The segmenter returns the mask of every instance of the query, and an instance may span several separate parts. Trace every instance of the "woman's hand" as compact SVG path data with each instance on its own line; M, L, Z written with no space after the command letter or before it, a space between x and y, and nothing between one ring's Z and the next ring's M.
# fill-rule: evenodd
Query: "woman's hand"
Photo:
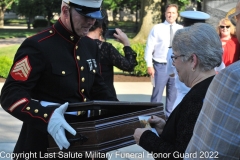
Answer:
M144 131L145 132L147 130L149 130L149 128L137 128L135 131L133 136L136 142L136 144L140 145L139 144L140 138Z
M129 40L127 36L121 29L117 28L115 29L117 33L118 34L115 33L113 34L117 41L118 41L124 45L125 46L130 46L130 44Z
M166 123L164 119L161 118L156 116L152 116L148 121L150 124L154 126L154 127L157 131L160 136Z

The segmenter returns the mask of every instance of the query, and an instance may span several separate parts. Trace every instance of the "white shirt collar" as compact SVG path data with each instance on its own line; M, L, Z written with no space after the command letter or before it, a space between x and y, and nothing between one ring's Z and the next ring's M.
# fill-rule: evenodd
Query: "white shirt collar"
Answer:
M164 24L169 25L171 25L170 23L165 20L164 23ZM175 25L177 23L175 22L173 23L172 24L173 25Z

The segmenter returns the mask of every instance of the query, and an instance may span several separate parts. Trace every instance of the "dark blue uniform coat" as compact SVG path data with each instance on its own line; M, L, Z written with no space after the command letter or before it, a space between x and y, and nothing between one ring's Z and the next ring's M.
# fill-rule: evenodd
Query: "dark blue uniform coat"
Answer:
M42 107L38 101L43 100L62 104L66 102L72 103L77 102L83 102L91 100L116 100L116 98L111 94L100 75L100 70L98 57L99 53L97 43L87 37L81 38L68 31L59 20L58 22L51 27L38 34L26 39L19 48L15 56L13 64L8 77L3 87L1 94L1 105L6 111L23 122L23 124L20 135L14 150L15 153L22 153L37 152L37 154L41 151L42 154L47 152L48 140L47 126L50 118L55 108L47 107ZM71 118L76 118L76 116L68 116L66 120L71 120Z

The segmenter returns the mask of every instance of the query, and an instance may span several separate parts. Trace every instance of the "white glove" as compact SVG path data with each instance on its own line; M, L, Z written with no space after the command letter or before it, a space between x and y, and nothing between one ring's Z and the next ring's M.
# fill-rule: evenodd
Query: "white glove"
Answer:
M68 107L68 102L66 102L66 103L62 105L54 111L52 115L48 124L47 130L48 132L53 138L60 149L61 150L62 150L64 146L67 150L70 145L70 144L67 139L65 133L65 129L73 135L76 135L76 131L67 123L64 117L64 114Z

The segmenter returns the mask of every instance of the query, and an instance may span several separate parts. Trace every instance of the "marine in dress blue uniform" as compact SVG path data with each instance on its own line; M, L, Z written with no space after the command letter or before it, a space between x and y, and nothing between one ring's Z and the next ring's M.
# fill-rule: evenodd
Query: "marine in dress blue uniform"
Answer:
M91 100L110 100L115 101L116 99L105 84L100 74L98 45L88 37L79 37L74 30L70 32L64 25L60 18L54 25L38 34L26 39L21 45L16 53L12 67L1 92L1 105L8 113L24 122L21 130L18 140L14 149L14 153L47 153L48 143L48 135L47 128L52 115L57 107L43 107L39 101L47 101L62 104L66 102L72 103L77 102L85 102ZM85 11L82 15L93 18L101 18L100 12L100 8L92 8L79 5L85 0L74 0L69 2L70 6L74 6L76 10L81 9ZM77 115L66 115L65 119L69 121L77 119L85 114L79 114ZM101 0L97 1L89 0L89 3L101 3ZM92 12L87 12L89 10Z

